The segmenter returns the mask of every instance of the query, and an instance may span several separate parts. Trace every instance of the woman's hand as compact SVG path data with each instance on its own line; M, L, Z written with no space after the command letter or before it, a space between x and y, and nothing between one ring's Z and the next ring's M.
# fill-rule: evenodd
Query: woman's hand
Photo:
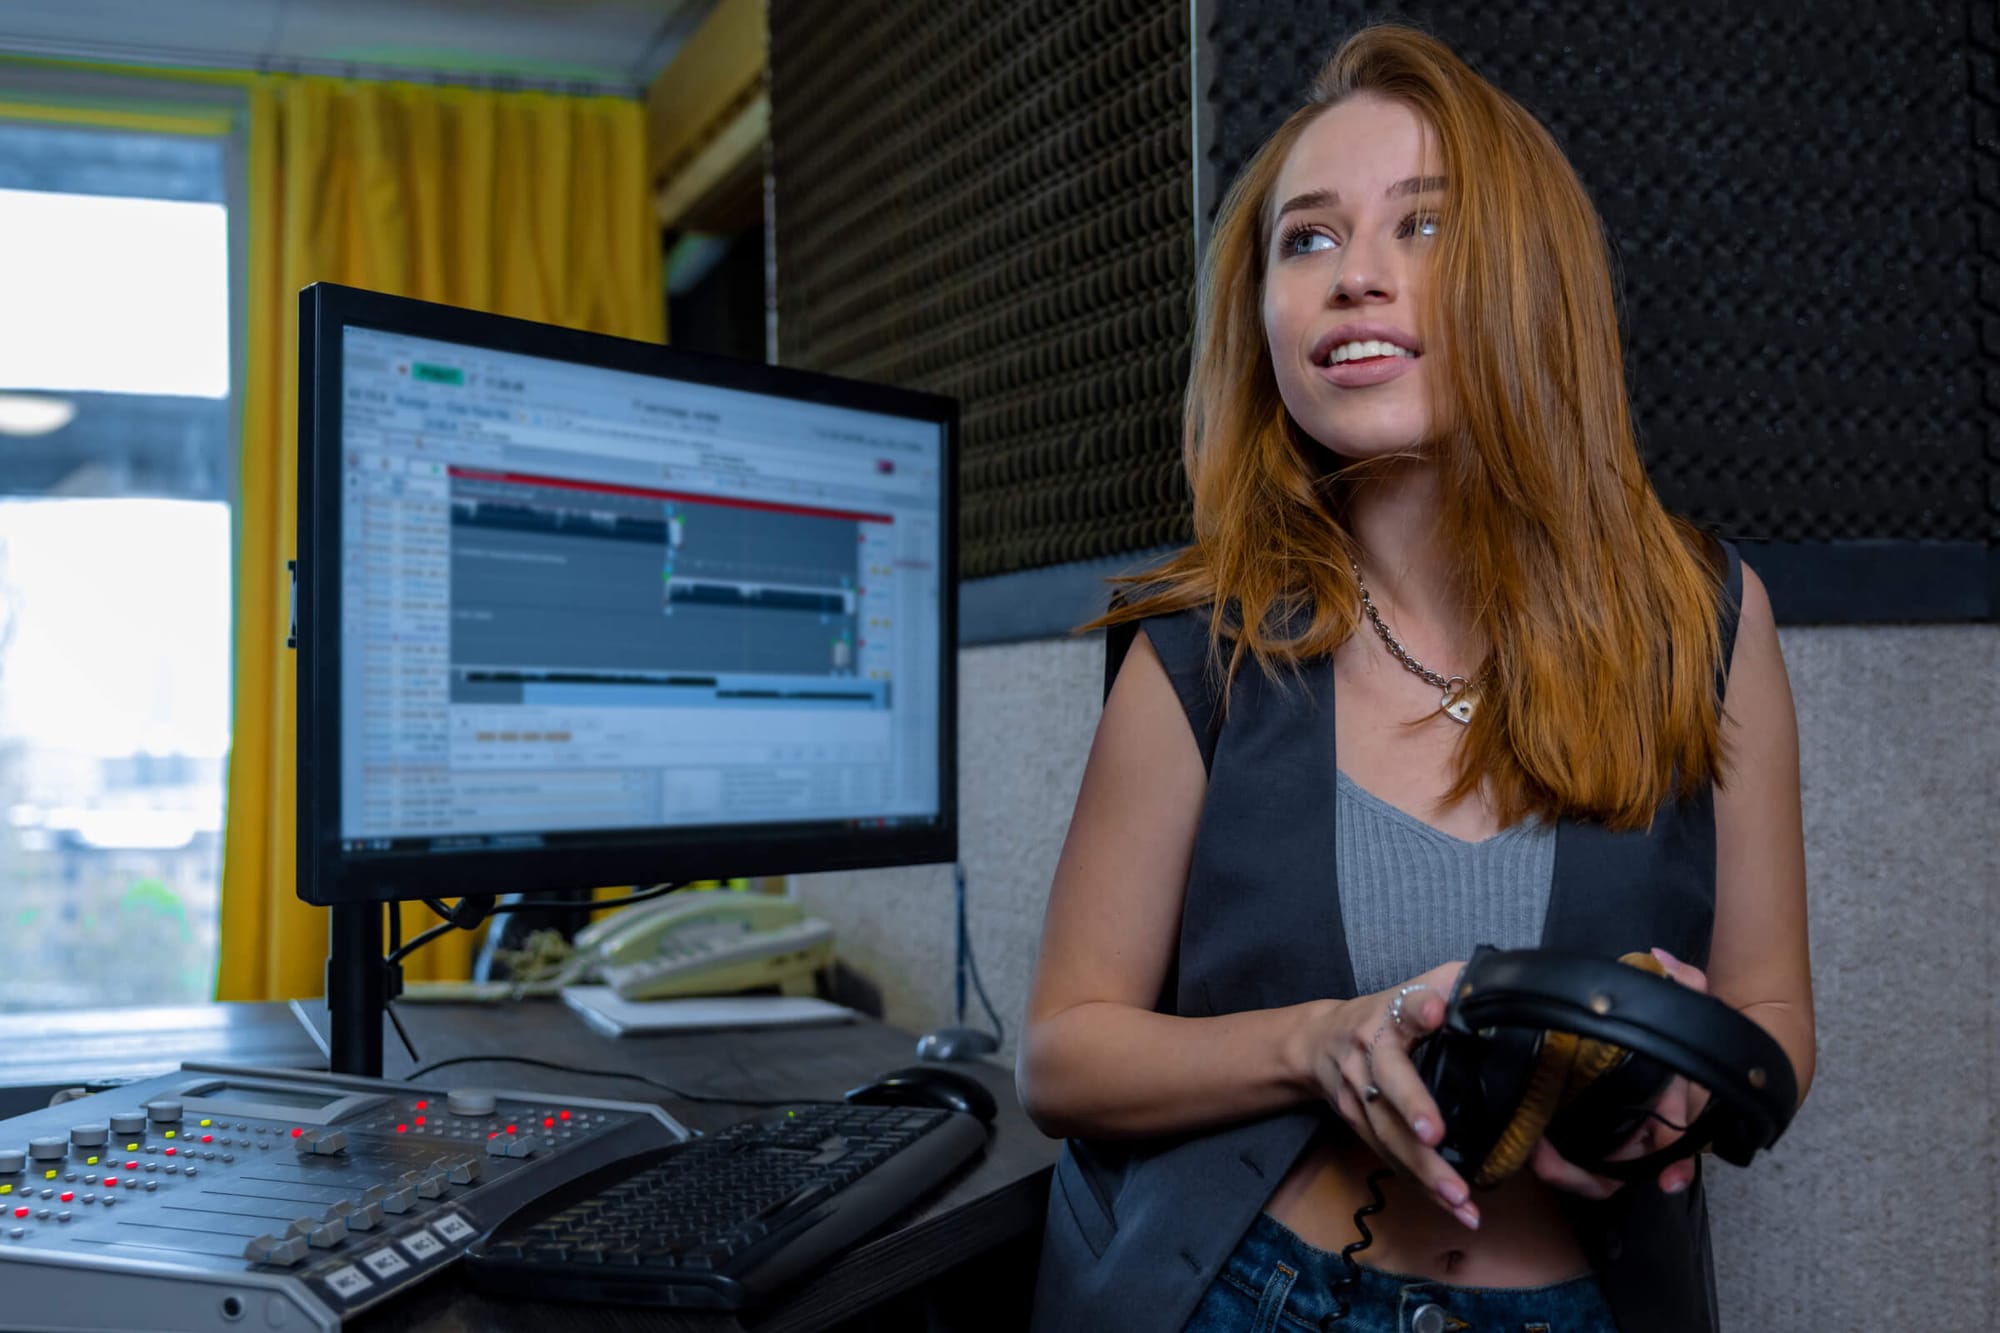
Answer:
M1479 1213L1465 1181L1434 1151L1445 1135L1441 1116L1408 1054L1417 1040L1441 1026L1446 1009L1445 996L1465 964L1453 961L1426 972L1403 985L1317 1010L1319 1030L1309 1034L1314 1075L1325 1098L1375 1155L1425 1186L1439 1205L1470 1229L1479 1227Z
M1627 1160L1651 1154L1676 1142L1706 1104L1709 1092L1676 1074L1655 1106L1653 1115L1609 1160ZM1600 1200L1610 1197L1624 1184L1620 1181L1588 1172L1568 1161L1545 1139L1538 1143L1531 1158L1531 1167L1536 1176L1559 1189ZM1707 977L1702 970L1681 962L1662 948L1651 950L1672 980L1702 994L1708 993ZM1686 1190L1694 1178L1697 1165L1692 1157L1669 1163L1657 1179L1662 1192L1673 1194Z

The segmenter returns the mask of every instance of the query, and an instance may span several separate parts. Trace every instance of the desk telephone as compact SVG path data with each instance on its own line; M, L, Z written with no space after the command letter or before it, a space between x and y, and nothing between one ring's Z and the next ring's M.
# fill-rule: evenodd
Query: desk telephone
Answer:
M814 990L814 973L834 962L833 931L826 923L806 916L796 900L727 890L683 893L623 909L580 930L571 953L552 973L518 980L421 982L406 983L404 997L413 1000L496 1000L558 993L565 986L602 980L625 1000L643 1000L775 988L788 995L811 995Z
M605 981L624 999L637 1000L735 992L773 986L790 995L812 995L814 973L834 962L833 931L825 922L806 917L796 900L735 892L705 892L635 906L587 926L576 937L577 954L591 958Z

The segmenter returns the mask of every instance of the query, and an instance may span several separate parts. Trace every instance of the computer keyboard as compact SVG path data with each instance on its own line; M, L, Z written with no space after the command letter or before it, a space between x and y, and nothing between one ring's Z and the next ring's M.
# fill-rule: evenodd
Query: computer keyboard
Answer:
M618 1161L526 1205L470 1248L465 1264L474 1284L494 1294L650 1306L732 1308L756 1305L917 1201L984 1146L987 1130L975 1116L931 1108L804 1103L753 1116L719 1133Z

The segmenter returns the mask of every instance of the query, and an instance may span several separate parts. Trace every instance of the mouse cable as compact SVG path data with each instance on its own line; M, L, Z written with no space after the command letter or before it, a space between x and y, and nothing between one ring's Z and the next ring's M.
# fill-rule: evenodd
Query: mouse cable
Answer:
M527 1056L507 1055L464 1055L434 1061L418 1068L403 1077L400 1081L412 1081L445 1067L473 1063L509 1063L527 1065L579 1076L632 1080L650 1085L680 1100L696 1103L769 1108L793 1106L812 1099L792 1098L779 1100L724 1096L688 1092L645 1075L628 1071L585 1068Z
M1004 1026L989 996L981 978L972 945L965 903L965 875L962 863L956 863L954 867L958 904L959 936L958 945L960 957L964 960L974 988L993 1025L996 1044L1004 1047L1006 1039Z

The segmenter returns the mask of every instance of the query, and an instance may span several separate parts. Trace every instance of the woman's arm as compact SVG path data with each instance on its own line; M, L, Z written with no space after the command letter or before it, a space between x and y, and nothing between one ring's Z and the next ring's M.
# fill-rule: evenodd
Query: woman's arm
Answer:
M1276 1110L1319 1097L1307 1027L1315 1004L1197 1019L1153 1012L1175 948L1193 845L1207 778L1194 736L1163 665L1143 631L1135 638L1104 707L1051 890L1017 1066L1017 1084L1023 1106L1043 1131L1055 1136L1116 1137L1194 1131Z
M1769 599L1762 582L1746 564L1743 568L1743 600L1724 704L1725 781L1716 789L1715 805L1717 861L1716 912L1708 974L1709 990L1763 1026L1782 1047L1793 1065L1801 1103L1813 1079L1816 1043L1810 972L1797 722Z

